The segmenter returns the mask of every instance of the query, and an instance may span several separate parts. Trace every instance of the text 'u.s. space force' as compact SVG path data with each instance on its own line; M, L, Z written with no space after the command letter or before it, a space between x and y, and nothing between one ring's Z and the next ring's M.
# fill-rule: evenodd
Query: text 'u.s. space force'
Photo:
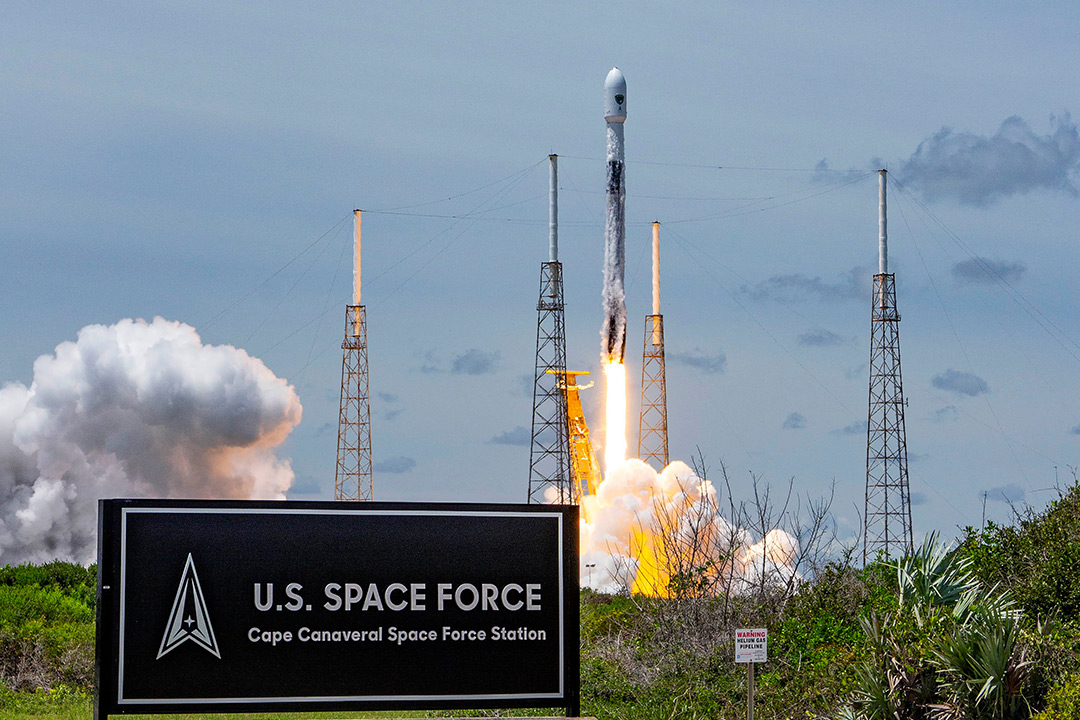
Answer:
M383 586L373 583L365 585L357 583L328 583L323 588L322 608L328 611L426 611L430 601L438 611L455 608L462 611L541 611L541 583L499 585L492 583L473 584L469 583L436 583L429 599L428 583L393 583ZM302 583L289 583L284 588L284 596L275 601L275 583L254 583L254 607L260 611L310 611L313 607L304 600Z

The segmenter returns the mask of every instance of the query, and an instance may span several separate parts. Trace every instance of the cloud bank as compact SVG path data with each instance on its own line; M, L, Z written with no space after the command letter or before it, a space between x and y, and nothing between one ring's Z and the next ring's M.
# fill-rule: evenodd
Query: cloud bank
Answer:
M950 369L932 378L932 383L934 387L961 395L971 396L972 397L989 391L989 387L985 380L974 374Z
M54 353L37 358L31 386L11 382L0 389L0 563L41 562L58 558L88 563L96 553L96 501L103 497L234 498L283 499L294 478L289 461L273 453L300 421L302 409L294 388L273 374L261 361L234 347L204 345L192 326L156 318L151 322L127 319L110 326L92 325L81 329L76 341L59 344Z
M1080 166L1080 132L1066 113L1062 118L1050 117L1050 134L1040 136L1035 134L1024 120L1016 116L1007 118L994 135L988 136L967 132L958 132L946 127L921 142L910 158L902 162L897 174L904 183L921 192L927 200L951 199L967 205L985 206L1014 195L1021 195L1042 189L1078 195L1072 179Z
M806 421L804 416L797 412L792 412L787 416L782 425L782 429L803 429L806 425Z
M844 338L837 334L825 329L817 329L801 333L797 338L797 343L802 346L811 347L827 347L836 346L844 343Z
M375 472L395 474L402 474L408 472L418 464L413 458L404 456L396 456L374 463L373 468Z
M503 432L491 438L490 443L497 444L515 446L529 446L532 440L530 430L521 425L514 428Z
M721 351L710 355L695 347L694 351L681 353L668 353L667 358L676 363L696 369L709 374L720 374L726 369L726 354Z
M803 301L811 295L825 302L835 302L856 299L869 299L872 294L872 274L866 268L855 267L841 274L836 282L831 282L799 273L773 276L750 288L745 287L741 290L755 300L776 299L790 301Z
M996 284L997 278L1012 283L1020 281L1027 269L1026 264L1021 261L1005 261L980 257L962 261L955 264L952 269L953 276L962 283L977 284Z
M452 374L480 375L493 373L496 368L499 356L497 352L486 352L476 349L471 349L454 358L451 365Z

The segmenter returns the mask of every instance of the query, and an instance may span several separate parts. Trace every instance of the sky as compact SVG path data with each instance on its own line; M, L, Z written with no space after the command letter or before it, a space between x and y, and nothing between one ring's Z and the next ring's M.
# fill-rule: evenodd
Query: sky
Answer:
M603 79L614 64L626 75L628 361L634 429L644 315L650 312L649 223L660 221L671 458L703 457L714 480L725 466L735 499L748 498L752 476L811 498L831 493L840 536L856 533L864 495L871 278L877 267L877 168L889 168L890 271L896 273L914 532L956 536L959 527L1012 518L1013 507L1045 505L1080 462L1080 310L1077 305L1080 139L1076 124L1079 8L1065 3L681 3L678 10L632 2L615 13L610 3L284 3L4 3L0 14L0 268L0 383L33 385L36 361L91 326L158 317L192 326L204 345L240 348L293 388L303 411L299 421L289 397L272 423L275 460L292 464L291 499L333 498L344 305L350 298L352 209L363 209L363 298L368 318L375 500L525 501L539 269L547 254L547 155L560 155L560 256L564 266L569 366L598 374L604 178ZM590 423L601 440L599 388L582 392Z

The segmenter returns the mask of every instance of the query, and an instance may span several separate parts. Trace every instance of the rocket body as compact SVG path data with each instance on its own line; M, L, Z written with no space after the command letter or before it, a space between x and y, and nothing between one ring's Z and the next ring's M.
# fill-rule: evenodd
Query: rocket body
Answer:
M605 81L605 119L607 123L606 221L602 302L604 318L601 334L603 359L605 363L623 364L626 339L626 315L624 282L625 268L625 181L624 124L626 117L626 84L624 76L618 68L612 68Z

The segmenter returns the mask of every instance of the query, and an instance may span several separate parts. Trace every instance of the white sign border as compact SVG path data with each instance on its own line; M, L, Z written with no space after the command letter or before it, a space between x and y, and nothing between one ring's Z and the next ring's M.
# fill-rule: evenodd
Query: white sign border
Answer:
M177 705L265 703L390 702L541 699L565 700L565 608L563 526L563 512L482 511L462 510L361 510L305 508L209 508L125 507L121 509L120 596L117 695L117 705ZM389 516L512 517L551 518L557 519L559 584L558 591L559 623L559 690L555 693L464 694L450 695L398 695L318 696L254 698L124 698L125 611L126 591L127 519L129 514L211 514L360 515Z

